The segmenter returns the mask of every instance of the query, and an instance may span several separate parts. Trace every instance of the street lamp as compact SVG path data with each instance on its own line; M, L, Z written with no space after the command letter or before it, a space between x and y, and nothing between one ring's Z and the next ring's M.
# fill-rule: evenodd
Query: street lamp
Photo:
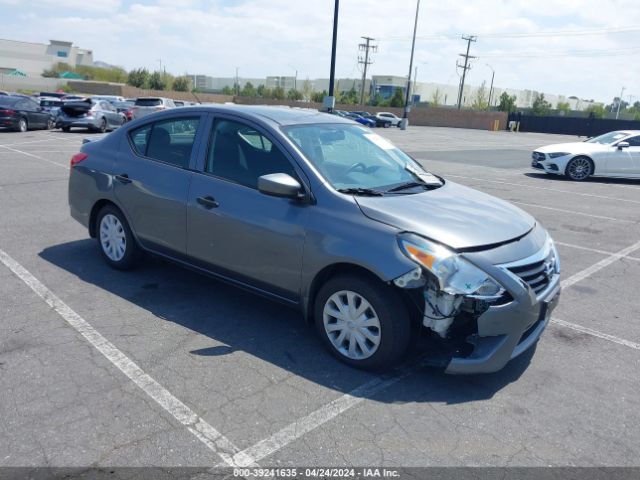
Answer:
M623 86L621 92L618 103L617 107L616 116L615 118L618 119L620 110L620 108L622 101L624 92L626 88L626 87Z
M420 0L417 0L415 17L411 52L409 70L408 74L403 117L400 123L400 127L403 131L407 128L408 122L409 102L409 98L411 87L411 79L413 67L413 61L415 46L416 35L418 19L419 12Z
M333 29L332 40L332 48L330 70L329 89L328 96L324 100L324 106L331 112L335 105L334 89L335 69L336 52L337 36L338 22L339 0L335 0L334 9Z
M491 107L491 103L493 90L493 86L495 74L495 71L493 67L487 63L486 66L490 68L492 71L492 76L490 89L488 103L489 108Z
M298 72L296 68L290 64L288 64L289 67L295 71L294 84L294 90L298 91L297 90L297 80Z

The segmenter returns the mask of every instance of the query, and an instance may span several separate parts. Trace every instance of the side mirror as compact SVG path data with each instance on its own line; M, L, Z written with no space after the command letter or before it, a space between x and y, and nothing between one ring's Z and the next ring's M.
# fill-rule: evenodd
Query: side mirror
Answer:
M295 199L299 199L303 197L302 188L301 184L295 179L289 175L284 173L275 173L261 176L258 179L258 189L262 194L278 197Z
M626 142L622 141L624 142L619 142L617 145L618 150L623 150L621 149L628 148L630 146L628 142Z

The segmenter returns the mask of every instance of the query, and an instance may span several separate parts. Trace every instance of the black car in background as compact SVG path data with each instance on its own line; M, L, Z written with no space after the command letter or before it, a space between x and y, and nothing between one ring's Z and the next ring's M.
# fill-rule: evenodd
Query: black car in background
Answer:
M25 132L30 129L35 129L39 128L46 129L51 129L54 125L54 120L50 113L42 108L35 100L22 96L4 95L0 97L0 128L8 128L20 132Z

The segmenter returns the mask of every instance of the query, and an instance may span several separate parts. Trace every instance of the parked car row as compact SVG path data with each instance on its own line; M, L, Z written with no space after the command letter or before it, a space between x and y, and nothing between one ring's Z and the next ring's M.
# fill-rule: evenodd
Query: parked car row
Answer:
M332 113L341 117L353 120L363 125L371 128L375 127L386 128L393 126L399 126L401 119L394 114L389 112L379 112L375 114L372 114L366 111L352 111L334 110Z
M115 95L98 95L88 96L72 95L61 92L41 92L36 95L29 95L0 91L0 128L23 132L31 129L44 128L59 128L68 133L73 128L83 128L91 131L102 132L115 129L127 122L144 116L154 112L172 108L195 105L194 102L172 100L168 98L155 97L126 98Z

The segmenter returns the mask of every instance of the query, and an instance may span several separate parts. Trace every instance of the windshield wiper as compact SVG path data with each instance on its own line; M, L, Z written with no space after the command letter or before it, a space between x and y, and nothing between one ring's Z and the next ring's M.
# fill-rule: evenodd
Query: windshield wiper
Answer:
M424 182L417 182L413 181L411 182L407 182L394 187L390 189L386 190L386 192L396 192L413 188L420 187L428 187L428 185Z
M354 195L369 196L380 196L384 195L384 192L368 188L363 188L357 187L359 188L346 188L338 189L336 190L342 193Z

